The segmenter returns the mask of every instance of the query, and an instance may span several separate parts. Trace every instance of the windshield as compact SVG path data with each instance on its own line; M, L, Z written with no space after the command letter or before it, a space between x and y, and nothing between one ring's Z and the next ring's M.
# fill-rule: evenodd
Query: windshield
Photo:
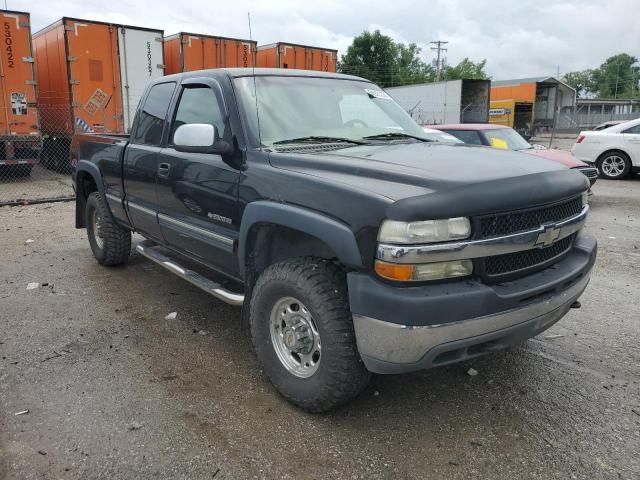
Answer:
M432 129L428 129L424 129L425 134L424 134L427 139L434 141L450 143L460 143L460 144L464 143L463 141L450 134L446 132Z
M520 150L533 148L521 135L511 128L502 128L498 129L485 130L484 132L491 146L495 148L499 148L511 150Z
M280 76L236 77L235 84L239 100L247 121L249 134L255 147L259 145L258 137L264 146L269 146L289 140L310 137L329 137L348 140L361 140L365 137L395 133L378 141L418 141L410 136L428 140L425 133L397 103L376 85L367 82L326 78ZM260 131L258 135L258 119L256 115L256 94L257 92Z

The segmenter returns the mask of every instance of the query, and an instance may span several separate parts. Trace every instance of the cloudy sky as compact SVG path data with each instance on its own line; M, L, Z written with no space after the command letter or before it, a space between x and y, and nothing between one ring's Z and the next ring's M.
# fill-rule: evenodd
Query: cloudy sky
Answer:
M427 61L432 58L427 42L438 39L449 41L448 62L452 64L467 56L474 60L487 59L487 71L495 80L540 75L555 75L558 68L563 72L598 66L607 57L624 51L640 58L640 0L544 0L397 0L382 2L355 0L262 0L258 1L236 0L170 0L99 0L29 1L7 0L9 9L30 11L33 32L63 16L109 21L163 29L167 35L181 31L242 38L248 38L247 11L251 12L254 39L260 44L284 41L336 48L343 54L354 36L365 30L379 29L400 42L414 42L423 47L423 56Z

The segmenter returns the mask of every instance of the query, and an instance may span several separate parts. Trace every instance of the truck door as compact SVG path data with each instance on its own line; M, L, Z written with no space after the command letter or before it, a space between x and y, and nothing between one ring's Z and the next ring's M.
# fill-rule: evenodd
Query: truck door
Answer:
M158 154L160 153L164 130L167 123L167 113L176 86L175 82L154 84L147 94L142 105L137 114L130 142L125 151L123 170L123 178L126 204L129 217L135 229L157 239L162 238L157 218L157 208L156 185L158 174Z
M237 204L239 171L225 163L220 155L178 152L173 147L173 134L179 126L190 123L202 123L214 125L222 138L231 138L221 91L217 83L210 79L192 79L182 83L179 98L171 124L167 145L159 155L157 191L158 199L158 218L165 241L178 250L191 254L210 266L229 272L237 273L237 265L233 253L239 229L239 216Z

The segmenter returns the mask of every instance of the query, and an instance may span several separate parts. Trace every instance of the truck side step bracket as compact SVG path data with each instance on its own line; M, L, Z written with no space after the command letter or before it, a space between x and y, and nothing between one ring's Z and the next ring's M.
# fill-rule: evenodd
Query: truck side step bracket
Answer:
M240 306L244 303L244 295L240 293L236 293L226 289L220 284L203 276L195 271L185 268L172 259L165 255L164 250L161 246L149 241L143 241L136 246L136 251L145 257L155 262L192 284L204 290L219 299L231 305Z

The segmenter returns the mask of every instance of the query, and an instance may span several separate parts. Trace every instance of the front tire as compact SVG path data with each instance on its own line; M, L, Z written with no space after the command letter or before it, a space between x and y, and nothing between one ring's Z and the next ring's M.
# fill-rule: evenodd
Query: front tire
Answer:
M98 192L92 192L87 199L85 214L87 233L90 245L95 258L101 264L107 266L118 265L124 263L128 260L131 249L131 233L116 223L111 214L102 195Z
M607 179L623 179L630 173L631 167L631 161L628 155L623 152L617 151L611 151L604 154L598 159L597 164L598 171L601 177Z
M357 350L352 317L349 309L345 273L340 267L326 260L311 258L297 258L270 266L260 276L253 290L250 306L250 324L252 338L256 354L270 380L279 392L289 401L310 412L321 412L330 410L348 402L362 392L370 378Z

